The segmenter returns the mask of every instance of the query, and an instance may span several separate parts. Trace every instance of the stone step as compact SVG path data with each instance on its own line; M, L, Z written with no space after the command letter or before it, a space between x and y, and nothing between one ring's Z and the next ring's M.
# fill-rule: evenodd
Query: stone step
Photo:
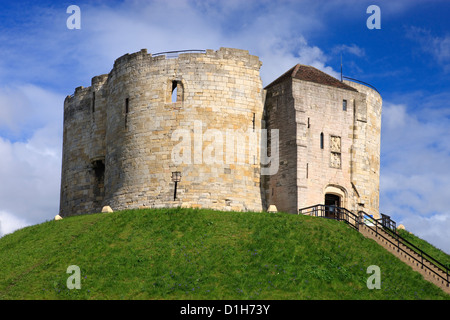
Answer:
M374 230L364 225L359 226L359 231L367 238L373 239L379 244L398 258L410 266L416 271L420 273L427 281L431 282L439 287L448 294L450 294L450 288L447 281L447 274L432 264L424 256L422 264L422 257L411 249L400 243L393 237L382 229ZM442 276L443 278L439 277L438 275Z

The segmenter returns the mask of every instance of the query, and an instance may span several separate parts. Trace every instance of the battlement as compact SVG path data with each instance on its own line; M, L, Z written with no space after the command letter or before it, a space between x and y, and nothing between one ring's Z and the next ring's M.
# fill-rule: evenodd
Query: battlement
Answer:
M108 74L104 74L102 75L96 76L91 79L91 87L99 87L103 86L105 82L106 82L108 78Z
M72 98L76 95L80 94L85 93L85 92L90 90L90 87L86 87L81 86L77 87L76 87L73 94L67 96L66 99L67 100Z
M142 49L139 51L131 54L127 53L120 57L115 60L113 69L117 68L122 64L128 63L134 60L142 60L142 59L150 57L151 59L151 54L149 54L147 53L147 49Z

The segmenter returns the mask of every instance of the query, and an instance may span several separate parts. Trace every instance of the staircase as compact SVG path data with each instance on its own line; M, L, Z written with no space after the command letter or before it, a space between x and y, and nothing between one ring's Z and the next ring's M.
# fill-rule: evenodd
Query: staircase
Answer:
M344 208L319 204L305 208L299 210L299 214L321 217L343 221L366 237L375 241L402 261L409 265L416 271L423 275L424 279L436 285L450 295L450 272L449 268L420 249L399 235L396 230L395 223L387 215L382 215L382 219L377 220L366 214L365 212L361 211L356 214Z

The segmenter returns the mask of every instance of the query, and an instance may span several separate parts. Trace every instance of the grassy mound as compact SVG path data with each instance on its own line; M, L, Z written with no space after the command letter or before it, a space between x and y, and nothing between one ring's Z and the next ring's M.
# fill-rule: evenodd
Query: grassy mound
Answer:
M69 217L59 221L51 221L19 230L0 239L0 261L2 275L0 279L0 299L258 299L450 299L448 295L375 243L340 222L325 219L285 214L220 212L209 210L177 209L145 209ZM68 289L66 283L71 274L66 271L71 264L81 269L81 289ZM379 266L381 273L381 289L368 289L367 280L372 274L366 271L371 265Z

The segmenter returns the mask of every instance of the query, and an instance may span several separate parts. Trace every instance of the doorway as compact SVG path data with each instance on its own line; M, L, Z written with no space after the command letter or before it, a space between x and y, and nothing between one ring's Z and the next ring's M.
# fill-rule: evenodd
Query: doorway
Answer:
M95 212L100 212L101 210L105 192L104 184L105 174L105 166L104 159L101 159L92 161L93 177L93 190L93 199L95 210L100 210Z
M339 209L341 205L341 197L337 195L333 194L325 194L325 217L327 218L338 219L339 217Z

